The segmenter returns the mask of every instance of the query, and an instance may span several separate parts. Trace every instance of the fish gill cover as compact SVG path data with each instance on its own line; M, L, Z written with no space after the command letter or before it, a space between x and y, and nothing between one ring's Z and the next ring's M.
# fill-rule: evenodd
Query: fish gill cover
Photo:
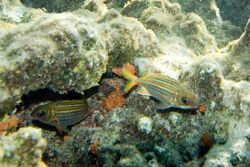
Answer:
M70 166L74 167L81 166L187 166L250 166L250 70L250 19L250 2L246 0L201 0L70 0L9 0L0 0L0 136L0 166ZM157 107L158 100L137 94L140 87L135 87L128 93L123 91L127 82L122 76L120 70L125 63L140 78L148 75L163 74L184 85L187 90L195 93L199 104L197 113L173 108L158 112ZM65 100L74 106L74 100L86 99L89 116L71 126L68 133L61 135L54 129L30 121L31 114L37 106L57 104L53 109L58 109ZM79 110L74 113L71 106L64 111L69 114L77 114ZM60 117L55 117L54 121Z

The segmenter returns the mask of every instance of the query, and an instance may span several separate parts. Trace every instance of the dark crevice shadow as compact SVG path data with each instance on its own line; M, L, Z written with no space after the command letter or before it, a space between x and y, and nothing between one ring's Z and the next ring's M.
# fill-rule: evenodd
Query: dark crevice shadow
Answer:
M190 108L186 109L175 107L170 107L166 109L157 109L157 112L162 113L177 112L185 114L189 114L194 115L198 114L197 109L198 108Z
M68 11L72 11L82 8L80 7L84 4L84 0L21 0L22 4L27 7L36 8L42 8L46 9L47 12L52 13L60 13Z

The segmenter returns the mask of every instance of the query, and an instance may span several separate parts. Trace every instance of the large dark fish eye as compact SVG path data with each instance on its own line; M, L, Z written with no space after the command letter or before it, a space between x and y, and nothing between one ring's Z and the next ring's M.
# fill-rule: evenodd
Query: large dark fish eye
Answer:
M188 104L188 99L186 97L182 97L182 100L183 104Z
M44 117L46 113L44 112L46 111L41 111L39 112L38 113L38 117Z

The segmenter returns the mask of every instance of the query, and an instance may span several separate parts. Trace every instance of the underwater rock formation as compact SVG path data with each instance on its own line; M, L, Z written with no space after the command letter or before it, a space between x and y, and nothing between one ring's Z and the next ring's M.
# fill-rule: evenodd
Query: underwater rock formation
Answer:
M240 37L240 38L234 41L230 42L228 46L227 47L222 49L220 53L220 57L217 58L221 61L222 61L223 74L225 75L225 78L230 79L237 81L245 80L249 81L250 79L250 68L249 70L250 62L250 55L249 57L250 49L250 19L249 19L245 29L245 31Z
M104 72L105 72L108 58L107 56L105 44L97 30L94 28L98 25L89 18L79 17L76 15L68 13L56 14L47 15L33 22L21 25L14 29L1 35L1 50L0 55L1 59L0 68L1 88L6 94L5 100L8 96L11 98L19 98L30 91L44 88L48 88L61 93L73 90L77 92L82 92L84 90L96 85Z
M142 1L138 0L134 0L125 5L122 9L121 13L127 16L138 18L144 24L146 28L150 28L156 33L157 37L163 41L168 42L176 41L176 40L180 41L184 39L187 46L191 50L197 55L201 55L206 54L210 52L214 52L217 48L216 42L214 38L207 29L207 28L204 22L198 15L193 13L185 14L181 9L180 5L176 3L172 3L168 1L158 1L150 0ZM136 13L133 11L137 11ZM137 7L140 6L140 8ZM182 37L182 39L179 38Z
M46 140L42 137L42 133L40 129L29 127L27 128L23 128L12 134L10 134L6 136L0 136L0 166L3 167L16 167L20 166L31 167L45 167L44 163L41 161L43 152L45 148L46 144Z
M244 33L239 37L240 28L221 14L220 2L213 0L202 1L192 0L121 0L117 1L109 0L64 1L57 0L50 4L49 0L41 1L22 0L23 5L17 0L2 2L0 17L0 106L1 116L10 111L17 110L17 115L22 112L28 113L32 108L25 108L24 112L22 106L15 106L28 92L48 88L58 93L77 92L81 95L85 93L92 114L82 122L72 128L69 134L63 138L54 131L43 129L44 135L48 142L42 158L48 166L53 166L112 166L218 166L249 166L250 156L249 130L250 90L249 78L250 19L247 24ZM122 78L110 73L115 67L119 68L126 63L134 64L137 70L135 74L140 77L153 72L160 72L180 81L191 91L196 93L198 102L204 107L203 111L181 110L172 108L161 111L156 110L157 101L137 94L137 88L126 94L122 91L126 83ZM23 9L28 13L34 11L39 12L26 18L25 14L18 15L18 19L13 20L11 13L18 14L18 9ZM89 94L86 90L101 83L99 87ZM13 141L22 130L10 135ZM9 8L7 14L3 14L4 5ZM41 157L40 152L37 159L31 162L39 162ZM44 149L45 143L40 148L41 153ZM0 161L2 156L0 145Z
M159 45L158 40L154 33L150 30L146 29L142 24L135 19L121 16L118 16L104 23L107 27L104 29L107 37L105 40L107 41L107 45L108 55L110 56L109 63L109 67L120 66L128 62L132 63L136 57L156 57L162 53L162 49ZM115 14L115 11L113 9L112 13L106 13L109 15Z
M64 14L59 14L47 15L29 24L23 25L5 34L1 34L1 66L1 79L5 86L13 92L27 93L29 91L47 87L58 92L64 92L68 90L73 90L80 92L95 85L99 80L101 76L105 71L108 57L106 53L105 44L95 28L97 25L88 18L78 17L75 15L66 13ZM22 81L21 86L19 83Z
M229 114L225 117L229 124L227 130L228 134L228 138L227 142L223 145L219 145L211 149L206 156L207 160L205 162L205 166L215 166L219 165L232 166L241 165L245 166L250 166L250 140L249 142L250 133L249 128L250 116L249 112L250 108L250 83L246 81L235 82L233 81L224 81L223 86L224 97L222 103L225 107L224 112L226 111L231 114Z
M19 23L28 22L34 20L34 18L36 18L43 15L44 13L45 12L41 9L38 9L28 8L22 5L22 3L18 0L1 0L0 3L0 20L6 22L11 23L15 23L15 24ZM2 26L0 24L0 30ZM1 24L3 24L2 22Z
M208 124L217 124L208 131L213 133L213 139L215 143L220 144L215 146L205 155L206 159L204 163L205 166L215 166L222 165L227 166L244 165L248 166L250 161L249 153L250 149L250 143L248 139L250 134L249 127L249 104L250 106L249 91L250 87L249 80L249 72L247 66L249 66L249 57L247 53L249 49L249 24L249 20L248 22L245 31L240 38L232 42L226 47L222 49L214 55L209 55L197 60L189 71L183 74L187 80L189 77L194 83L191 85L195 85L195 89L199 96L200 101L205 102L207 107L206 120L211 122Z
M246 22L249 18L250 14L250 1L246 0L244 0L240 2L236 0L216 0L217 5L218 3L218 7L219 7L221 12L220 12L222 17L227 20L230 20L233 24L238 26L243 27L245 26Z
M1 34L1 54L2 62L0 63L1 89L5 95L2 101L15 105L12 101L17 101L23 94L40 89L49 88L56 92L63 93L73 90L80 93L89 88L97 85L102 75L106 70L108 64L109 67L121 65L126 62L132 62L134 58L143 56L150 57L159 55L161 51L156 37L152 31L145 29L143 25L136 20L120 16L111 20L105 20L106 15L100 18L100 24L97 23L97 18L89 12L84 9L73 14L69 13L55 14L48 14L31 22L19 26L12 30L5 33ZM97 12L100 9L91 8L91 4L88 0L83 7ZM4 109L3 103L0 108ZM103 8L103 5L96 6ZM5 101L9 97L9 101Z
M237 10L232 10L225 8L222 4L226 3L230 4L241 4L236 0L232 0L225 2L221 2L224 0L208 0L204 1L188 0L170 0L172 1L180 4L180 5L182 9L185 13L193 12L199 15L203 20L206 24L207 28L211 34L213 34L219 47L223 47L227 45L227 43L239 37L243 30L241 25L239 28L238 24L233 24L228 20L227 13L231 13L231 11L235 11ZM235 8L235 5L233 5L231 8ZM229 10L226 13L225 10ZM246 14L247 16L247 12L243 12Z

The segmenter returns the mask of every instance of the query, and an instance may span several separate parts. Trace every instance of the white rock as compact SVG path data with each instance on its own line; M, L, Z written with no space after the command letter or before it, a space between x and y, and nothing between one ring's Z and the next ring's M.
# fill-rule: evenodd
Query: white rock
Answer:
M138 122L138 129L142 132L148 134L152 131L152 129L153 123L151 118L144 116L145 117L141 117Z

